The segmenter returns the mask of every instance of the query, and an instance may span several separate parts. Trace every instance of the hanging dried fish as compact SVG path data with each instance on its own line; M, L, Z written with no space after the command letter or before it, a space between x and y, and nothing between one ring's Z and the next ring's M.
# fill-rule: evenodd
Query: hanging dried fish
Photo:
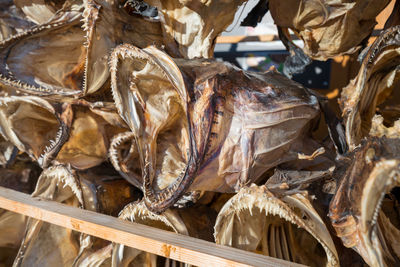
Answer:
M131 203L124 208L121 212L119 218L177 233L203 239L210 241L212 240L212 227L215 221L216 213L206 206L199 205L184 209L171 209L167 210L161 214L155 214L148 210L144 202L142 201L137 203ZM113 266L123 267L126 266L160 266L156 264L158 256L140 251L136 249L130 248L120 244L115 244L113 248L112 259ZM180 263L170 259L165 259L165 266L173 266Z
M0 98L0 133L21 151L26 152L44 168L48 166L54 159L60 163L71 164L74 168L85 169L99 164L107 159L109 140L116 134L123 131L126 126L114 110L106 107L106 103L102 103L99 107L83 100L71 100L62 104L54 101L47 101L43 98L32 96L13 96Z
M113 215L117 215L118 211L129 202L140 197L127 182L123 180L108 168L107 169L98 167L94 170L89 170L81 172L77 172L71 168L61 165L57 165L45 169L39 178L35 191L32 196L63 203L72 206ZM66 266L82 266L83 263L91 253L109 245L110 243L101 239L96 238L38 220L29 218L24 239L17 257L13 266L53 266L57 265Z
M128 43L133 44L139 47L145 47L149 45L156 45L161 46L163 43L163 38L161 30L161 24L157 21L149 20L144 17L136 15L130 15L125 9L121 8L119 1L105 0L87 0L85 3L85 9L83 13L84 29L86 33L86 45L85 80L83 88L84 93L92 93L99 89L109 77L108 58L111 49L122 43Z
M349 1L337 0L330 1L324 0L269 0L269 9L276 25L285 29L291 29L304 43L304 52L313 59L323 60L344 54L351 54L355 52L360 48L363 41L370 36L376 23L375 19L378 14L389 4L390 0L353 0Z
M12 96L10 97L2 97L0 100L0 132L5 138L16 146L19 150L27 153L34 159L40 161L43 166L43 159L46 166L46 158L53 159L59 151L61 147L68 139L68 130L70 126L71 120L70 116L65 116L63 122L59 116L56 116L56 108L42 98L32 96L20 97Z
M359 144L361 139L370 133L372 120L375 114L379 113L383 116L385 125L392 125L396 119L400 118L400 108L399 104L400 96L400 90L396 90L399 84L400 44L400 26L396 26L384 31L370 47L364 57L360 71L356 78L350 82L348 86L343 89L340 102L346 127L346 138L348 144L352 150Z
M12 36L25 30L35 25L27 19L25 15L19 8L15 6L13 0L4 0L0 2L0 42Z
M68 1L64 6L65 12L58 12L48 21L24 32L16 35L0 43L0 83L13 92L17 90L37 95L84 95L95 92L102 88L109 77L109 72L107 63L110 50L120 43L131 43L141 47L154 44L159 45L163 43L160 23L156 21L149 21L139 15L131 16L124 9L120 7L118 1L101 1L87 0L81 5L67 5ZM40 8L36 6L30 8Z
M79 234L68 229L31 218L29 218L27 224L23 241L13 266L54 266L58 265L65 266L71 266L79 251ZM79 182L71 169L61 166L54 166L44 170L40 177L35 190L32 196L55 201L72 206L79 207L83 207L83 197Z
M0 84L6 88L13 94L17 91L21 91L36 95L49 95L53 94L66 95L75 95L80 94L84 76L83 70L84 70L85 59L83 53L84 33L81 28L80 21L80 12L71 13L72 18L68 17L62 20L36 26L22 33L13 36L5 40L0 43L0 53L1 57L0 66ZM60 53L60 51L68 51L68 53Z
M236 12L239 6L247 0L214 0L202 1L170 0L147 0L150 5L157 7L159 13L165 41L166 49L169 54L175 57L194 58L198 57L207 58L213 57L213 52L217 36L221 34L233 21Z
M33 0L29 1L21 0L13 0L15 6L22 10L22 11L28 19L38 25L47 23L48 22L54 20L55 17L60 16L60 13L70 12L74 10L80 10L83 4L81 0Z
M24 235L27 217L21 214L12 212L7 210L0 209L0 263L2 263L6 266L11 266L16 256ZM33 192L35 185L40 173L40 169L37 165L30 161L26 155L21 155L11 164L7 164L7 168L1 167L0 170L0 186L8 188L29 194Z
M337 234L341 238L344 245L357 251L369 266L397 266L400 262L400 251L399 247L400 229L400 210L399 203L400 197L399 193L400 179L400 139L371 138L362 142L361 146L355 150L352 162L342 179L335 196L332 200L330 206L330 217Z
M215 227L215 237L216 243L235 247L290 261L304 264L308 266L339 266L339 261L337 251L330 235L322 219L313 207L312 202L306 192L278 197L264 186L257 186L253 184L249 187L244 187L226 203L218 215Z
M111 57L111 83L117 109L135 135L139 153L143 176L143 187L146 203L151 211L161 212L175 203L185 192L196 190L231 192L239 189L242 185L257 181L268 169L286 161L297 158L296 147L301 149L302 140L307 139L307 130L311 120L319 115L319 107L317 99L304 88L274 71L263 74L244 72L224 63L210 60L193 60L173 59L153 46L142 50L130 45L121 45L114 50Z

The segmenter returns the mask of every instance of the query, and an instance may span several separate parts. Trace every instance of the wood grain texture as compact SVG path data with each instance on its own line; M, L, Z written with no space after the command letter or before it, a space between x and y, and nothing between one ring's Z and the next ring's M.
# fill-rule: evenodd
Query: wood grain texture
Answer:
M0 187L0 208L5 209L64 227L135 248L169 258L199 266L304 266L301 265L233 248L217 245L213 243L138 224L125 221L109 216L60 204L55 202L38 199L17 191Z

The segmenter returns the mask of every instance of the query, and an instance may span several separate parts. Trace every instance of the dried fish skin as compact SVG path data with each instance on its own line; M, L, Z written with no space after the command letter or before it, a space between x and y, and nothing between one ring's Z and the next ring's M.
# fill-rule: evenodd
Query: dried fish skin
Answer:
M390 0L354 0L350 1L336 0L331 1L323 0L287 0L283 1L279 0L269 0L269 8L274 21L279 27L291 29L304 43L304 52L312 58L318 60L326 60L333 57L345 54L351 54L357 51L361 46L362 41L371 34L376 23L375 19L378 14L389 4Z
M156 21L149 21L140 16L131 16L124 9L120 8L118 2L112 3L101 1L88 0L81 4L74 5L67 0L62 10L58 12L47 22L36 26L20 34L14 35L0 43L0 54L2 58L0 65L0 83L12 92L21 91L34 95L44 96L48 95L81 96L94 93L103 88L109 76L109 72L107 63L110 50L119 44L126 42L142 47L153 44L162 46L163 42L160 23Z
M108 63L110 51L118 45L122 43L129 43L139 47L145 47L149 45L163 45L163 38L161 30L161 24L157 21L151 21L146 19L142 16L134 15L130 15L126 10L121 7L119 1L93 0L85 0L85 8L83 12L83 28L86 34L85 47L86 52L85 67L85 80L83 86L83 94L90 94L96 92L104 83L109 77Z
M130 221L185 235L212 241L212 228L215 222L216 213L208 207L204 205L196 205L189 208L175 209L169 209L161 214L157 214L150 211L143 201L128 204L120 213L119 218ZM113 247L112 260L112 266L148 266L149 262L155 261L158 256L151 254L119 244L115 244ZM170 259L164 259L171 265L180 263Z
M399 187L400 163L399 157L400 149L399 139L389 139L384 138L370 138L362 142L360 147L355 150L352 162L342 178L336 193L330 204L330 211L329 216L338 236L346 247L352 248L361 255L365 262L371 266L391 266L399 264L400 253L398 245L398 239L400 235L400 226L398 222L398 201L396 188Z
M83 5L82 0L32 0L28 1L24 0L13 0L15 6L22 10L22 11L28 19L34 23L39 25L44 24L52 20L59 15L59 13L67 12L71 10L79 10Z
M396 26L384 31L370 47L364 58L359 72L356 78L349 83L342 91L341 97L339 102L342 110L345 123L346 139L351 151L360 143L361 139L369 134L373 117L377 112L378 107L385 119L389 118L388 122L392 123L400 117L398 105L400 91L397 88L399 80L399 73L400 33L400 26ZM391 114L387 116L385 110L391 110Z
M56 265L71 266L79 251L79 234L69 229L43 222L29 217L26 228L24 239L22 243L17 257L14 262L14 266L54 266ZM43 171L39 179L35 190L32 194L32 196L67 204L68 205L78 207L83 207L83 197L79 182L72 169L59 165L53 166Z
M278 197L264 186L257 186L253 184L249 187L244 187L224 205L218 215L214 231L216 243L256 252L266 255L312 266L339 266L338 254L328 230L321 218L313 207L308 195L300 193Z
M87 169L100 164L107 160L110 139L115 135L126 130L126 126L115 111L100 107L90 107L91 104L80 100L74 100L61 104L57 102L34 96L13 96L0 98L0 133L20 150L27 153L45 169L53 161L64 164L68 164L77 169Z
M110 110L102 110L102 108L92 108L78 104L72 105L73 119L71 123L68 140L63 144L55 159L58 162L64 164L69 164L76 169L82 170L94 167L107 160L110 141L113 136L121 132L126 131L126 127L120 119L116 111Z
M292 145L306 136L311 121L319 115L319 105L316 97L298 84L273 71L262 74L244 72L224 63L203 59L193 60L173 59L153 46L142 50L131 45L121 45L113 51L110 62L112 91L118 111L135 135L142 166L144 192L146 201L152 211L160 212L172 205L187 191L201 190L205 191L234 192L244 184L255 181L268 169L286 161L297 158L297 154L290 151Z
M149 4L157 7L162 27L167 52L174 57L193 58L201 57L202 58L209 58L213 57L213 52L217 36L221 34L233 21L236 11L246 0L210 0L206 1L168 0L148 0Z
M54 165L44 170L39 178L36 188L31 196L66 204L75 207L90 210L115 216L128 203L141 197L141 194L125 181L109 166L102 166L83 171L76 171L68 166L60 165ZM62 266L85 266L83 264L94 263L99 259L91 257L93 253L99 250L106 249L110 242L83 234L61 227L30 218L28 221L24 240L20 248L18 256L14 262L15 266L53 266L56 264L62 264Z
M0 209L0 262L7 266L11 266L13 261L16 256L25 233L25 229L28 217L21 214L12 212L7 210ZM19 155L12 164L8 164L0 168L0 186L29 194L33 192L41 169L35 164L29 160L26 155Z
M35 24L29 21L24 14L19 8L15 6L13 0L5 0L0 3L0 42L16 34L24 31L35 25Z
M1 48L0 53L2 59L0 63L0 84L16 95L15 91L21 91L26 92L32 95L79 95L83 86L84 72L84 33L80 27L79 16L72 21L63 21L40 25L20 34L15 35L0 43ZM68 51L68 53L60 53L60 51Z
M22 97L14 96L9 97L4 97L0 98L0 132L4 138L16 146L21 151L25 152L35 160L39 160L40 156L50 149L60 138L57 137L60 130L59 121L57 117L55 108L47 101L41 98L33 96L26 96Z

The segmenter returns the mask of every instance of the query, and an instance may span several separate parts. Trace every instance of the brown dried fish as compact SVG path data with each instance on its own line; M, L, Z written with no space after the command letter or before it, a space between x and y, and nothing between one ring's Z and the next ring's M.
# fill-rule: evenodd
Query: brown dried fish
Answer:
M319 105L316 97L300 85L291 81L275 71L262 74L241 71L228 64L211 60L195 60L173 59L153 46L142 50L130 45L121 45L113 51L110 64L112 89L117 109L134 134L138 148L143 176L143 187L146 203L152 211L161 212L175 203L185 192L197 190L228 192L233 192L248 183L257 181L268 169L286 161L297 158L294 147L301 148L302 141L306 138L310 123L319 113Z
M48 166L54 160L60 163L71 164L74 168L83 169L89 168L99 164L107 159L110 138L119 132L126 131L124 123L113 109L108 109L106 103L101 103L99 107L94 104L81 100L71 100L69 104L65 99L63 104L34 96L13 96L9 97L0 97L0 133L21 151L26 152L44 168Z
M35 190L32 196L54 201L77 207L108 214L116 216L119 210L131 201L136 199L140 196L127 182L123 180L114 172L110 168L98 167L94 170L90 170L78 172L66 166L58 165L45 169L41 175ZM97 260L89 257L93 252L108 246L110 242L83 234L38 220L30 218L28 221L24 239L17 257L14 262L14 266L53 266L57 265L66 266L83 266Z
M0 2L0 42L12 36L27 29L35 25L27 19L25 15L19 8L15 6L13 0L5 0Z
M400 109L399 105L400 95L400 90L396 90L399 84L400 42L400 26L396 26L384 31L370 47L364 57L360 71L356 78L350 82L348 86L343 89L340 102L346 127L346 136L347 142L351 150L360 143L361 139L369 134L373 117L377 113L382 115L386 126L393 124L395 120L400 117Z
M399 204L400 170L400 139L389 139L384 138L371 138L362 142L361 146L355 150L352 161L341 181L336 193L330 204L330 217L337 234L341 238L344 245L357 251L369 266L397 266L400 262L400 249L399 245L400 233L400 208Z
M13 261L16 256L23 238L27 221L27 217L21 214L12 212L7 210L0 209L0 263L5 264L5 266L11 266ZM37 165L30 161L26 154L25 155L21 155L11 164L7 164L7 168L3 167L0 167L0 186L8 188L29 194L33 192L35 185L40 173L40 169Z
M156 21L149 21L141 16L131 16L120 6L118 1L87 0L82 4L66 1L61 11L57 12L48 20L22 33L13 36L6 40L0 42L0 53L1 57L0 66L0 83L12 92L21 91L36 95L84 95L93 93L102 88L109 77L109 72L107 63L110 50L120 43L131 43L141 47L152 45L163 45L163 39L160 22ZM41 5L27 6L36 12L36 8L40 10Z
M390 0L353 0L349 1L339 0L269 0L269 8L275 23L280 27L287 29L291 29L304 43L304 52L312 58L319 60L325 60L340 55L353 53L360 49L362 42L371 34L376 23L375 19L378 14L389 4Z
M177 233L207 240L212 242L212 228L215 222L216 213L205 205L198 205L182 209L169 209L161 214L154 213L148 210L144 202L129 203L121 212L119 218ZM113 245L112 262L113 266L123 267L124 266L160 266L155 263L159 257L156 255L146 253L136 249L130 248L120 244ZM182 264L180 262L169 259L164 259L167 266ZM186 264L184 266L192 266Z
M175 57L194 58L198 57L207 58L213 57L213 52L217 36L221 34L232 22L239 6L248 0L209 0L205 1L169 0L149 0L145 1L158 8L161 23L165 40L166 50L170 55Z

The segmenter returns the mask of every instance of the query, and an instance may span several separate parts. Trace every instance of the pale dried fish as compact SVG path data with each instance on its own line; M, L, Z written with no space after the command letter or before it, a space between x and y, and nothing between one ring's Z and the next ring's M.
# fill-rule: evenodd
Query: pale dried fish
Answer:
M214 235L217 244L227 245L290 261L304 264L310 266L339 266L339 258L334 243L324 222L313 206L310 198L306 192L278 197L264 186L257 186L253 184L249 187L244 187L226 203L219 213L216 222Z
M304 43L304 52L313 59L322 60L345 54L350 54L355 52L360 49L363 41L370 36L376 23L375 19L378 14L389 4L390 0L353 0L349 1L339 0L269 0L269 9L276 25L285 29L291 29Z

